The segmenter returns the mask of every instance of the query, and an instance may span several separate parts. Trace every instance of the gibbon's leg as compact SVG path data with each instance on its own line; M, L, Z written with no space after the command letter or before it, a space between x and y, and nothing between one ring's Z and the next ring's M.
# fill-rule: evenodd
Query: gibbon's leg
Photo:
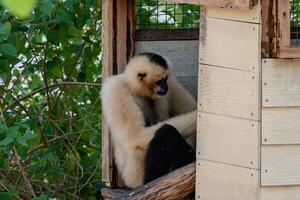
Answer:
M144 183L147 183L166 174L171 171L175 170L188 164L196 160L195 152L184 139L174 126L165 124L156 131L155 135L151 141L150 141L145 160L145 176Z

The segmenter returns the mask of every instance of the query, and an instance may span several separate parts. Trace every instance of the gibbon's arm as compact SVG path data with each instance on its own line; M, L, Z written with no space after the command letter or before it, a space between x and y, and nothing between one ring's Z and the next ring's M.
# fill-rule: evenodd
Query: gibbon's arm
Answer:
M126 142L127 147L129 151L139 149L146 150L149 143L153 137L156 131L164 124L169 124L173 126L184 136L196 132L196 123L197 113L196 111L174 117L149 127L145 127L143 116L141 111L135 102L129 90L125 86L125 82L118 80L119 76L111 78L104 83L102 90L102 104L105 118L114 136L118 138L118 140L123 141L130 141L130 143Z
M196 102L192 95L180 84L174 76L171 76L169 82L170 97L171 109L171 116L175 116L181 114L196 110L197 108Z

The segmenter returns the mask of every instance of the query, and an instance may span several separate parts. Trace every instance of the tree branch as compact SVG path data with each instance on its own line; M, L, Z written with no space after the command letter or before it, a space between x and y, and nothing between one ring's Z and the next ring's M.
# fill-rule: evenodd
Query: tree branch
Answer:
M55 87L65 86L84 86L97 87L101 87L101 83L94 83L76 82L61 82L59 83L55 83L48 86L48 89L51 89ZM16 99L16 101L12 103L12 104L3 109L3 111L7 111L9 109L13 107L20 102L28 98L29 98L38 93L47 90L47 87L43 87L38 89L37 89L26 95L20 98Z

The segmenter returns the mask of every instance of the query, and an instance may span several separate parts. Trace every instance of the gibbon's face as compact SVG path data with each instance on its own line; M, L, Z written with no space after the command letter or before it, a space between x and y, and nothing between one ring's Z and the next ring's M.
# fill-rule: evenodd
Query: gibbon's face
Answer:
M126 68L125 73L126 73L130 83L135 92L136 93L142 96L145 96L153 99L157 99L167 94L168 90L168 77L170 72L169 67L166 60L161 56L156 54L150 53L144 53L137 56L131 60Z

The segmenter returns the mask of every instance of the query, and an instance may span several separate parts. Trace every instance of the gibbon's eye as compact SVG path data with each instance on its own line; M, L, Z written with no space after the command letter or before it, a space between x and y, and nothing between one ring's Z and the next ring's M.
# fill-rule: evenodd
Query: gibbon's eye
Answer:
M138 73L138 77L141 81L145 80L143 79L148 75L145 73Z

